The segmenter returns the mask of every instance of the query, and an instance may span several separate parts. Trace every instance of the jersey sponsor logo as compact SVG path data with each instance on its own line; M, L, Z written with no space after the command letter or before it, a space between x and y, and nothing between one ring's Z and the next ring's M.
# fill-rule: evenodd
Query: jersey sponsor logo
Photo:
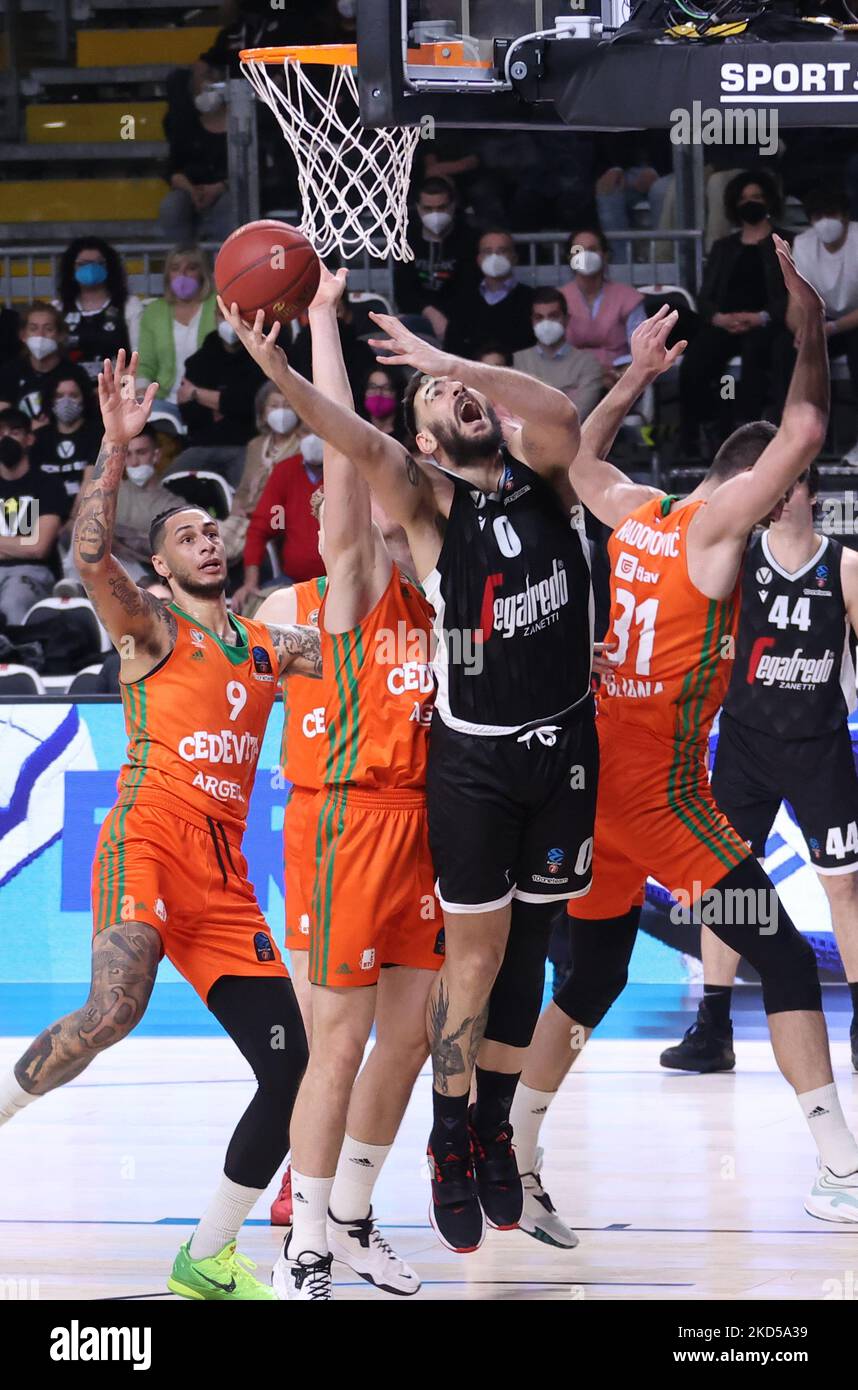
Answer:
M223 730L218 733L200 730L181 739L178 746L179 756L185 761L205 761L211 763L247 764L255 762L258 758L260 745L258 736L247 732L238 734L230 730Z
M756 570L755 579L759 584L768 585L772 582L773 575L771 569L765 566L761 566Z
M618 677L613 673L609 673L602 677L602 687L607 695L626 698L641 699L661 694L664 688L663 682L629 677Z
M240 784L198 772L193 779L192 785L219 801L244 800Z
M657 583L660 577L659 573L647 570L638 560L637 556L629 552L624 552L619 556L615 570L615 576L619 579L627 582L634 580L644 583Z
M504 505L509 506L520 498L531 491L531 484L524 484L506 498L504 500Z
M491 575L486 578L481 615L481 625L484 642L495 632L499 632L506 640L518 634L529 636L557 620L561 608L567 604L569 596L567 575L564 564L555 558L550 576L535 583L527 579L523 590L497 598L494 591L502 585L503 575Z
M815 597L831 597L834 591L818 588L813 589L804 589L802 594Z
M375 963L375 948L369 948L362 951L359 963L361 970L368 970L372 969Z
M616 539L640 551L643 551L653 556L663 556L667 558L677 558L680 554L680 536L678 531L665 532L659 531L641 521L629 518L622 525L616 533Z
M302 733L306 739L312 739L321 734L325 734L325 706L319 706L305 714L301 725Z
M747 683L751 685L757 682L769 687L778 684L781 689L799 689L824 685L829 681L834 668L835 656L828 648L820 658L806 657L800 648L787 655L766 655L767 650L774 646L775 638L763 637L756 640L752 648L748 666Z
M163 899L159 897L155 900L154 909L155 913L161 921L166 922L167 918L167 911Z
M387 687L391 694L396 696L415 690L425 694L434 692L434 683L431 666L417 661L409 661L391 670L387 677Z
M198 629L191 627L189 633L192 642L196 644L203 644L205 640L205 634Z
M269 937L265 932L259 931L254 934L253 943L257 959L261 962L272 962L276 959L275 952Z

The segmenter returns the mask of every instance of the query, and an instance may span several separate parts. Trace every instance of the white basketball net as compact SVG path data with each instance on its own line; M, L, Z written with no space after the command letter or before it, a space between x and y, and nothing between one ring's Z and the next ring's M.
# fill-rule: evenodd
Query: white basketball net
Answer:
M308 76L300 60L285 57L281 80L279 64L270 73L265 62L255 59L242 61L242 71L275 115L297 163L303 216L300 228L321 258L337 248L346 260L364 251L378 259L413 260L413 254L407 242L408 192L412 161L420 133L419 126L366 129L360 123L358 88L353 68L343 65L330 66L330 89L326 94L318 85L318 74L329 69L313 66L315 81Z

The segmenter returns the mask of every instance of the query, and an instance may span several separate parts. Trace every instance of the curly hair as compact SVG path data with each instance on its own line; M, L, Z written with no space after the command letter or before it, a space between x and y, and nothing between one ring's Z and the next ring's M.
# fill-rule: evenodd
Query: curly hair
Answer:
M724 191L724 208L727 216L734 225L739 225L741 220L738 214L738 207L742 200L742 194L749 185L756 184L762 190L770 218L780 217L782 210L782 199L779 185L772 175L763 170L747 170L735 175L727 184Z
M127 282L124 267L118 252L107 242L98 236L82 236L72 240L61 256L58 269L57 294L64 314L75 309L81 288L74 277L75 261L82 250L97 250L104 259L107 272L106 289L115 308L123 311L128 295Z

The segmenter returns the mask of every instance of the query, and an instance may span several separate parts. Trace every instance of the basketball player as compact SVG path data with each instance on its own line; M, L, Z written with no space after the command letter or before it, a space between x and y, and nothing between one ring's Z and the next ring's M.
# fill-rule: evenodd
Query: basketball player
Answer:
M271 1300L273 1291L252 1276L252 1263L236 1253L236 1234L288 1151L290 1113L308 1054L295 995L248 880L241 845L254 773L279 674L320 674L319 634L304 626L271 627L229 616L225 605L226 560L216 521L199 508L180 504L155 519L149 536L154 568L174 594L168 607L135 585L110 551L118 493L130 441L143 429L158 388L152 384L139 404L135 397L136 352L124 378L125 354L120 351L115 370L106 361L98 385L106 436L91 478L82 493L73 542L76 569L121 658L120 682L129 740L128 758L119 775L117 802L101 828L92 874L94 922L92 986L85 1006L55 1023L35 1040L0 1086L0 1121L81 1073L99 1052L128 1035L146 1011L160 959L165 953L194 988L251 1064L259 1085L229 1144L221 1184L190 1241L180 1248L167 1286L192 1300Z
M814 530L814 509L819 479L813 464L789 492L779 519L753 539L744 563L736 659L721 715L712 790L719 807L761 860L780 801L788 800L808 846L809 858L828 899L832 921L852 999L851 1047L853 1067L858 1068L858 783L847 719L856 704L856 683L849 642L849 627L858 632L858 554ZM705 987L697 1018L681 1043L661 1053L665 1067L705 1072L727 1070L735 1066L729 1005L739 958L703 925L701 935Z
M320 516L320 547L328 578L320 613L326 706L322 789L311 807L300 864L303 892L310 901L309 963L313 1042L292 1125L293 1224L272 1277L279 1297L297 1301L326 1301L330 1298L332 1256L387 1292L410 1296L421 1287L417 1274L398 1258L374 1226L370 1202L373 1183L391 1145L428 1049L424 1020L429 988L443 957L428 841L425 784L428 732L434 694L430 664L431 613L425 598L394 562L373 515L369 489L344 453L328 446L324 461L324 501ZM314 381L346 414L353 400L339 345L336 307L345 287L345 271L333 276L325 270L310 311ZM355 1086L373 1022L378 1040ZM253 334L242 324L239 332L248 341Z
M397 442L331 401L292 371L276 345L278 327L264 336L261 312L252 331L222 307L253 355L306 424L352 460L389 516L404 527L423 589L435 609L437 694L428 773L430 841L445 926L446 960L430 997L427 1022L432 1055L434 1122L429 1144L433 1197L429 1218L443 1243L456 1252L474 1250L483 1240L486 1220L501 1230L516 1227L522 1211L522 1190L511 1146L509 1111L523 1054L540 1011L547 944L557 903L588 891L598 758L590 693L592 594L582 519L567 474L580 440L577 412L564 394L521 373L453 357L425 343L387 315L372 316L390 340L375 344L383 364L409 364L417 369L406 395L406 414L420 464ZM494 404L525 422L505 446ZM469 1087L478 1052L476 1108L469 1114Z
M706 477L688 498L680 499L633 483L603 458L634 398L664 367L648 347L649 320L633 334L632 365L586 423L571 478L585 503L613 531L608 544L611 567L611 623L606 641L615 665L599 693L600 780L592 893L573 908L573 970L540 1019L513 1112L519 1167L529 1178L532 1234L565 1245L539 1176L536 1154L539 1126L579 1049L624 987L648 872L690 904L705 894L719 919L712 930L758 970L777 1064L794 1088L819 1152L820 1167L805 1208L812 1214L833 1221L858 1221L858 1146L844 1119L833 1080L814 952L780 906L773 886L744 841L715 805L704 765L709 726L726 690L731 668L743 556L752 527L773 512L824 443L828 413L828 368L820 297L796 271L785 242L776 237L777 254L803 337L779 428L758 421L737 429L721 447ZM555 1229L547 1233L540 1211Z

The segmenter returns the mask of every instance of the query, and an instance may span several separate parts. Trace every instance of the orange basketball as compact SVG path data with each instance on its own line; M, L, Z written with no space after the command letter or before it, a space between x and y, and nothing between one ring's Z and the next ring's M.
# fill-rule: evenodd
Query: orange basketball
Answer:
M266 219L247 224L234 231L221 246L215 262L215 279L218 292L227 306L237 302L242 319L252 323L257 310L264 310L266 325L278 321L285 324L306 310L315 295L320 280L320 262L311 244L300 231L282 222Z

